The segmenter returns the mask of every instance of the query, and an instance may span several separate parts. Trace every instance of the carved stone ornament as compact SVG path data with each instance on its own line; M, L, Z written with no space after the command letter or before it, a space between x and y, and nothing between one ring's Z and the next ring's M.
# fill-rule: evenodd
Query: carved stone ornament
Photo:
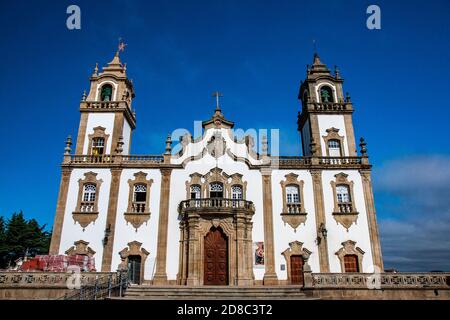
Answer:
M295 214L287 213L282 213L281 215L282 219L286 226L286 223L290 225L294 230L295 233L296 231L296 230L300 224L305 224L307 218L307 214L305 213L299 213Z
M150 218L150 213L139 213L125 212L124 215L125 221L126 219L127 224L129 223L134 227L136 232L137 232L138 228L145 222L147 225L147 223Z
M82 240L78 241L74 242L74 246L69 249L65 251L65 254L70 256L73 255L86 255L90 257L94 256L95 255L95 251L91 249L88 245L90 243Z
M85 232L85 229L91 222L95 224L95 222L98 216L98 212L89 213L79 212L73 212L72 216L76 224L77 221Z
M356 224L358 216L358 214L357 212L353 213L335 213L337 212L333 213L332 214L337 223L341 224L346 230L348 233L348 230L354 222Z
M208 153L210 153L212 157L216 158L216 159L220 157L225 154L226 150L226 143L220 132L216 132L207 143L207 147Z

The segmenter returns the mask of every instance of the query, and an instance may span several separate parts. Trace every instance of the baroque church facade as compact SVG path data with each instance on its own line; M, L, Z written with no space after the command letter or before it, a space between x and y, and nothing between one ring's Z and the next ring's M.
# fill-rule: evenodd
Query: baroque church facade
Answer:
M131 272L132 282L139 284L200 286L207 285L249 286L254 285L302 285L304 271L316 273L368 272L383 271L383 265L371 181L371 171L364 140L359 141L360 151L358 155L352 120L353 106L349 96L343 94L343 81L337 69L332 74L316 53L299 90L298 130L301 136L303 156L291 157L270 154L267 138L262 136L260 152L255 151L255 141L250 135L238 140L233 133L234 122L226 119L218 103L211 118L202 122L203 134L199 137L183 136L179 152L173 152L170 135L166 141L165 153L158 155L131 155L132 133L136 126L136 116L132 104L135 95L132 83L127 76L125 67L117 52L112 61L100 71L97 65L91 77L89 94L84 93L80 103L80 123L74 151L70 136L66 142L59 193L49 254L80 254L94 257L97 271L110 272L126 268Z

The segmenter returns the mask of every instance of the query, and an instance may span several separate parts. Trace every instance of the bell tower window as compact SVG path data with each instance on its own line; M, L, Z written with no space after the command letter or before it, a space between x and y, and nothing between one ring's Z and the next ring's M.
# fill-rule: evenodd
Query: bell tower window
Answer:
M104 154L105 140L105 139L100 137L98 138L93 138L92 145L92 155L97 156L102 155Z
M329 156L334 157L341 157L341 148L340 141L336 139L330 139L332 140L328 140L328 146Z
M328 103L333 102L333 92L330 86L323 86L320 88L320 92L321 102L324 103Z
M109 84L104 84L106 85L102 86L100 98L101 98L101 101L105 101L105 102L113 100L112 99L112 94L113 90L111 85Z

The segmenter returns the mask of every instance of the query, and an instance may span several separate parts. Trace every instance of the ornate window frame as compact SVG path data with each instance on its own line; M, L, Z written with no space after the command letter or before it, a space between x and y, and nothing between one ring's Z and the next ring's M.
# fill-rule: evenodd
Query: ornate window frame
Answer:
M280 183L282 190L283 204L281 216L284 224L288 223L294 230L295 233L297 228L300 224L305 223L307 216L304 206L304 192L303 194L304 181L298 179L298 174L290 173L285 176L285 180L281 181ZM298 188L300 204L296 205L288 204L287 199L286 187L293 185Z
M345 157L344 148L344 136L340 136L339 133L340 129L334 128L336 127L332 127L328 129L326 129L327 135L322 136L323 139L325 143L326 155L330 156L329 148L328 144L329 140L338 140L340 145L340 151L341 157Z
M134 174L134 180L130 179L128 181L129 186L129 190L128 205L127 210L124 214L124 217L127 223L131 223L137 233L138 228L145 222L146 224L150 218L150 194L151 186L153 183L153 179L146 179L148 174L140 171ZM144 185L146 188L146 196L145 207L143 212L136 212L135 207L134 196L135 186L137 185Z
M284 257L286 261L287 271L287 280L290 285L291 281L291 256L300 255L303 259L303 270L309 272L310 268L308 264L308 260L312 252L307 249L303 247L303 243L298 241L294 241L289 243L289 248L288 248L284 251L281 253Z
M65 251L65 254L70 256L75 255L85 255L89 257L93 257L96 253L92 248L88 246L89 244L90 243L83 240L79 240L74 242L74 246Z
M119 252L120 257L122 261L121 262L118 267L119 270L126 270L128 266L128 257L134 255L141 256L141 265L140 274L141 284L144 280L145 262L150 253L144 248L141 247L143 243L136 241L132 241L127 244L128 247L125 248Z
M97 173L91 171L84 174L84 179L78 179L79 189L77 201L77 205L75 211L71 214L76 224L78 222L84 231L87 226L92 222L94 223L98 216L98 201L100 193L100 187L103 181L102 179L97 179ZM91 184L95 185L96 189L96 194L93 206L93 210L88 212L82 211L83 196L84 190L84 185Z
M92 156L93 143L94 139L99 138L103 138L104 140L104 155L106 154L108 139L110 135L105 133L106 128L101 126L98 126L93 128L93 133L88 135L89 142L88 146L88 150L87 154Z
M358 269L361 274L363 272L362 265L362 260L365 253L361 248L357 247L356 246L356 242L351 240L347 240L347 241L341 243L342 247L335 253L340 261L340 262L342 273L345 273L345 268L344 257L347 255L356 255L358 259Z
M202 181L202 175L196 172L191 174L190 175L190 181L186 181L185 183L186 189L186 199L191 199L191 187L194 185L199 185L201 189L200 196L200 198L204 198L205 196L206 191L205 190L205 185Z
M335 175L336 180L330 182L332 189L333 193L334 207L332 214L337 223L342 225L348 231L352 224L357 222L358 213L355 207L355 201L354 194L353 190L354 182L347 179L348 175L342 172ZM340 185L344 185L348 187L350 198L350 202L342 204L338 203L336 187ZM345 207L345 210L341 209Z
M236 185L239 185L242 189L242 200L245 200L246 198L247 181L243 182L242 177L243 179L243 175L238 173L235 173L230 176L231 177L231 181L225 185L226 190L227 188L227 193L229 198L232 199L232 187Z

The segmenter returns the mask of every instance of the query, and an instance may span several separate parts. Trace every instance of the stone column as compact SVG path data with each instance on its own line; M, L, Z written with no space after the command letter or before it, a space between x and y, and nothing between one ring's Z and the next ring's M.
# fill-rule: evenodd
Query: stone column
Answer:
M153 284L158 285L163 285L167 284L166 261L167 263L167 249L168 227L169 204L170 194L170 189L171 173L172 169L168 168L162 168L161 171L160 209L159 212L158 235L157 245L156 262L156 270L155 275L153 279Z
M317 169L311 169L310 172L312 176L313 184L314 200L315 208L316 230L317 234L322 222L324 226L326 225L323 195L322 176L322 171ZM319 252L320 272L329 272L329 265L328 250L327 239L320 235L321 239L320 243L318 246Z
M58 254L61 240L61 236L67 199L69 183L70 183L71 169L63 167L62 172L56 211L54 221L51 242L49 252L49 254L54 255Z
M366 208L369 231L369 234L371 245L373 264L378 267L380 272L383 272L384 268L383 262L378 228L377 224L373 193L371 179L371 173L369 169L360 170L360 172L362 179L363 190Z
M265 272L263 280L263 285L278 285L278 280L275 270L274 247L273 222L272 197L271 178L271 173L272 173L270 168L261 168L262 181L263 201L263 212L264 234L264 254Z
M104 245L101 270L103 272L108 272L112 271L111 267L113 246L114 242L115 234L115 226L117 210L119 188L120 184L120 177L122 172L122 168L111 168L111 180L109 198L108 208L105 229L105 233L107 229L109 233L108 237L105 234L106 245Z

